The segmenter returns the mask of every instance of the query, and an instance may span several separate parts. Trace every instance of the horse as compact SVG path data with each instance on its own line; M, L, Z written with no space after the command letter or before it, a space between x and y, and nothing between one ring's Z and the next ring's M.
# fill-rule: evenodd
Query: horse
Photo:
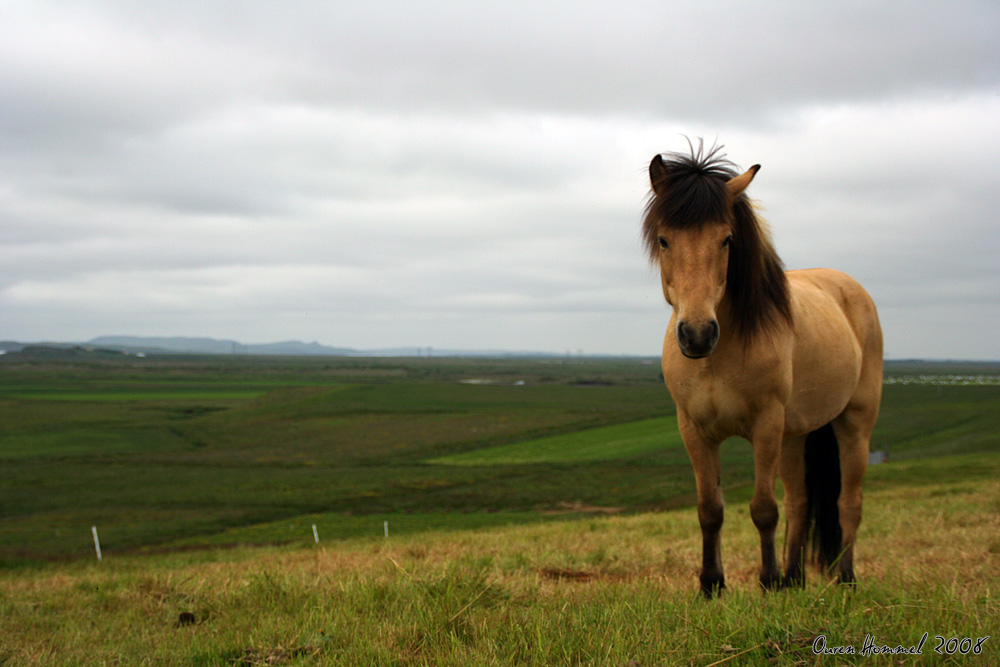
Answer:
M720 548L724 510L720 479L720 442L734 435L747 439L753 446L755 482L749 513L761 539L760 586L765 590L804 585L806 556L844 584L854 584L854 547L862 510L862 482L868 464L870 441L881 401L883 350L880 323L872 298L852 277L831 268L785 271L768 231L745 192L760 168L759 164L740 174L717 145L706 153L702 144L696 149L689 141L690 154L655 155L649 166L650 192L641 231L651 264L658 265L663 293L673 310L663 344L662 376L676 406L678 427L694 471L703 556L699 579L702 593L709 599L726 588ZM780 517L775 495L776 474L783 480L786 523L785 572L781 573L775 550L775 531Z

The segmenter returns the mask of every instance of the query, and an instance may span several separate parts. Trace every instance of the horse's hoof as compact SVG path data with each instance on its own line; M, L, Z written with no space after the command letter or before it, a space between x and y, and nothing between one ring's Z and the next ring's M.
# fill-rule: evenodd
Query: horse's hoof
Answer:
M722 592L725 588L724 578L701 578L701 591L706 600L710 600L721 595Z
M764 591L773 591L783 589L783 580L780 574L776 573L761 574L759 578L759 584Z
M705 599L710 601L715 598L720 597L725 588L724 584L709 589L701 588L701 592Z

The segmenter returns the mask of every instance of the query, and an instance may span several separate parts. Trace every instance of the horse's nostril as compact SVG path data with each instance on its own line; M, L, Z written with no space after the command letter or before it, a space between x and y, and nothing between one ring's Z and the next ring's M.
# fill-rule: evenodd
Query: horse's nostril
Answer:
M677 332L679 340L686 341L688 337L687 332L687 327L685 321L680 321L677 326Z
M676 332L677 339L683 353L690 357L700 357L710 354L718 340L720 330L717 321L713 319L703 324L693 325L681 320L677 325Z

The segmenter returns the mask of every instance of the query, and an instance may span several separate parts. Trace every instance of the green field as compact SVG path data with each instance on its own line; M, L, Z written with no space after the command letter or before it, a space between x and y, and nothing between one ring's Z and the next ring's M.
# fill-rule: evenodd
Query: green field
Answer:
M746 505L753 481L750 445L735 439L723 445L723 483L728 503L724 553L732 591L714 607L699 601L695 590L699 543L692 475L658 366L646 359L329 359L209 357L26 359L0 356L0 664L609 664L818 664L807 649L818 633L859 647L869 631L887 640L916 641L923 631L976 640L996 630L1000 515L1000 368L996 365L890 364L873 448L889 451L890 463L870 468L858 569L864 584L857 595L830 589L814 575L807 590L762 599L754 587L759 549ZM959 659L929 650L913 664L952 664ZM98 526L105 560L95 560L90 526ZM822 664L900 664L871 657ZM982 655L988 665L1000 659L995 640ZM176 621L187 610L198 620L190 629Z
M428 463L450 465L515 465L539 463L581 463L635 458L650 454L661 453L665 450L684 456L683 445L678 432L676 417L672 416L631 422L625 424L585 429L571 433L534 439L486 448L430 459Z
M693 479L658 366L647 359L331 359L211 357L24 359L0 357L0 463L0 565L12 568L50 559L86 558L91 554L90 527L97 525L108 556L178 543L283 542L310 535L311 529L288 530L315 515L327 540L379 532L388 517L403 532L426 527L485 525L546 520L579 506L637 512L689 505L693 498ZM1000 386L988 382L1000 374L997 366L910 365L891 367L873 448L889 450L892 461L976 452L1000 452ZM724 483L730 498L746 495L753 473L750 445L735 439L724 446ZM988 378L977 384L934 384L955 377Z

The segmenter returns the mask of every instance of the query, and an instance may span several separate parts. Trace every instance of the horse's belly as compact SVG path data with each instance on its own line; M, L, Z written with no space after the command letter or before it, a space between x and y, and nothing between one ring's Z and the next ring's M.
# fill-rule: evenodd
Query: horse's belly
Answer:
M837 381L825 387L795 388L786 407L785 416L785 433L790 436L807 434L829 423L843 411L851 397L852 391L847 390L848 384L852 389L856 384L856 377L853 382Z
M862 367L862 351L855 334L843 311L834 299L825 294L819 296L814 292L809 299L793 299L795 326L792 385L786 406L786 435L799 435L810 432L828 423L841 413L856 390Z

